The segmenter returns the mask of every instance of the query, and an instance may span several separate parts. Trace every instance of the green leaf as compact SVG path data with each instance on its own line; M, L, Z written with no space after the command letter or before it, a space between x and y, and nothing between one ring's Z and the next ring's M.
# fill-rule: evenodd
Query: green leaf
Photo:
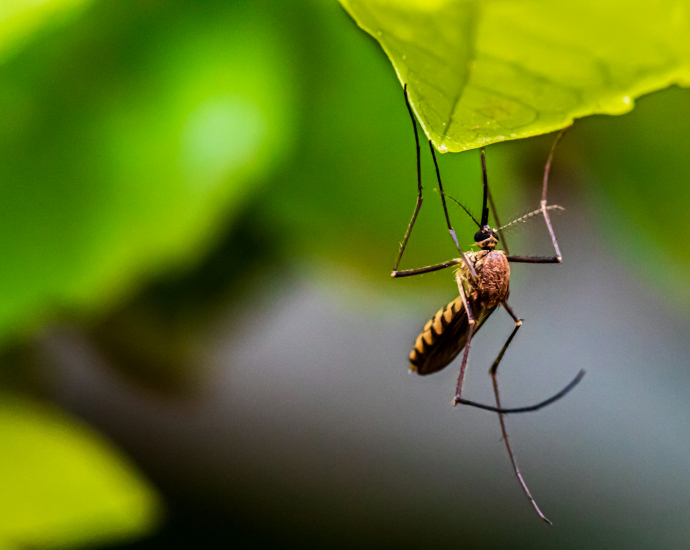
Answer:
M402 92L393 78L385 78L390 66L383 56L348 25L342 9L333 2L306 3L296 17L306 27L298 32L305 45L300 73L309 92L304 101L304 125L299 137L297 161L283 177L277 178L259 204L268 209L265 225L279 223L285 248L291 259L308 257L314 265L337 265L337 277L343 276L398 293L405 288L413 295L419 285L453 291L445 272L393 281L389 276L416 202L417 188L414 134ZM413 268L445 261L458 254L447 230L429 147L421 143L424 202L400 268ZM487 153L489 178L504 223L538 207L539 187L524 192L521 175L517 173L513 143L492 147ZM439 160L445 192L464 203L476 216L481 212L482 180L480 157L476 151L461 155L443 155ZM449 203L450 216L462 247L471 247L476 229L471 220L455 203ZM528 175L537 187L541 179L543 165ZM313 51L327 51L329 56L315 56ZM324 126L328 132L328 139L324 139ZM543 151L542 164L548 151Z
M0 103L3 107L3 123L0 127L0 289L0 340L26 331L65 311L99 311L136 288L146 277L196 261L215 238L218 228L227 226L251 194L280 161L292 141L292 77L287 49L281 47L281 31L269 22L260 8L245 4L154 2L98 2L72 25L36 41L0 68Z
M11 55L20 50L21 46L27 42L31 34L44 27L68 20L81 11L77 9L84 6L91 0L3 0L0 4L0 62L4 61Z
M46 405L3 392L0 401L0 543L0 548L62 547L66 545L102 542L134 537L151 529L156 523L159 512L156 496L144 480L111 445L86 428Z
M575 0L567 2L536 0L497 1L441 0L340 0L342 4L362 28L378 40L393 64L401 82L408 83L411 100L425 132L440 152L457 152L511 139L517 139L546 133L568 126L574 119L597 113L622 114L632 109L634 97L675 84L690 85L690 7L685 0L665 0L634 4L621 0Z

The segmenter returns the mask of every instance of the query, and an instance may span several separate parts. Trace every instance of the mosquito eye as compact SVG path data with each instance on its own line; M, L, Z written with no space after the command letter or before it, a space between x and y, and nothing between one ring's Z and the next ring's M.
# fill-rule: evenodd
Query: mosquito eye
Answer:
M486 233L486 232L480 231L476 233L475 234L474 238L475 242L481 242L489 238L489 234Z

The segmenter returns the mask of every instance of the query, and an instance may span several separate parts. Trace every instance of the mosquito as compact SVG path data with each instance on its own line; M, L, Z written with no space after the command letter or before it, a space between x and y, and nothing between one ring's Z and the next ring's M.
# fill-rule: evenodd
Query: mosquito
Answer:
M523 322L508 305L510 270L510 263L529 263L552 264L561 263L562 257L549 216L550 211L564 209L557 205L547 205L548 177L555 149L564 132L560 132L553 143L545 167L540 208L501 227L489 188L484 148L480 150L483 180L483 197L481 219L477 220L460 202L456 201L471 218L478 228L474 236L474 243L478 251L463 252L451 223L434 148L429 140L429 145L434 164L447 227L459 255L454 259L438 264L415 269L397 270L423 202L421 172L420 146L416 123L405 84L404 89L405 102L413 124L417 157L417 200L413 215L405 234L391 276L397 278L418 275L456 266L455 278L460 296L441 309L426 323L409 356L411 369L421 375L428 375L442 370L463 352L453 405L463 404L498 413L503 438L512 467L522 489L540 518L547 523L552 523L541 511L528 488L520 471L510 444L503 415L533 411L543 408L564 396L578 384L584 375L583 370L562 390L550 398L531 406L515 408L502 408L496 374L500 363ZM489 370L492 381L496 406L486 405L462 398L462 391L472 338L499 306L503 306L514 322L515 326ZM503 232L507 228L540 214L543 216L554 247L554 255L549 257L519 256L510 255ZM489 223L490 206L499 229L492 229ZM498 242L502 242L504 250L496 250Z

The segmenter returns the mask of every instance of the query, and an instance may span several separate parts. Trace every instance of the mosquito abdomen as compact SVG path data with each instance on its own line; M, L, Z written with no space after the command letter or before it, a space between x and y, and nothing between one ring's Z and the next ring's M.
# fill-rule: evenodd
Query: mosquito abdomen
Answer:
M461 297L457 297L441 309L426 323L409 356L409 360L412 370L422 375L431 374L442 369L453 360L464 346L467 334L467 315Z

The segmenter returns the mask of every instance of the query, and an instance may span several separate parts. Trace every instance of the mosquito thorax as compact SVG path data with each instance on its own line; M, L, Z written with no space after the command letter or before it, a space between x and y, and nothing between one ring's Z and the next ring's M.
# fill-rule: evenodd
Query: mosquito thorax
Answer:
M481 230L476 233L474 237L476 246L483 250L493 250L498 242L499 240L496 234L496 229L491 229L488 225L484 225Z

